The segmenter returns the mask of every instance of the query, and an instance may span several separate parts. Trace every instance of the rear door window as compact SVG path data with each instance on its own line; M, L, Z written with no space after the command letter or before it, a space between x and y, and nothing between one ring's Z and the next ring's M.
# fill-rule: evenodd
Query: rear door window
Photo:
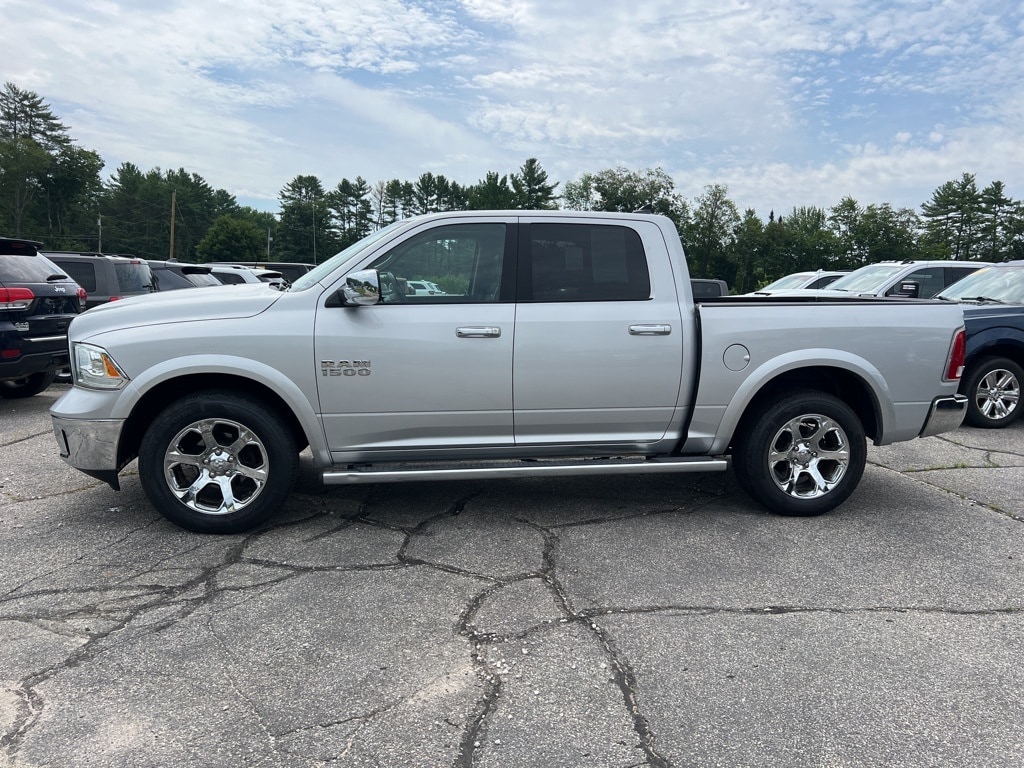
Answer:
M617 300L644 301L650 299L651 289L647 261L639 233L630 227L604 225L548 223L533 223L526 228L528 241L521 246L528 256L522 260L518 284L519 301L546 302L612 301Z
M87 293L91 294L97 292L97 278L95 265L91 263L78 262L72 261L67 261L60 265L60 268L80 285Z

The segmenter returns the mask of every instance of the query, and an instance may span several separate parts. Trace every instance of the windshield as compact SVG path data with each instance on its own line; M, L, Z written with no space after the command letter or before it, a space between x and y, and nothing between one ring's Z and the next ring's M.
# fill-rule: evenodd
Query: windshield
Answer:
M801 273L784 276L758 290L764 291L784 289L799 288L804 284L810 275Z
M326 277L340 265L373 245L396 229L408 223L408 220L400 220L369 235L350 246L295 280L291 285L290 291L301 291L307 289Z
M880 289L894 276L904 269L904 264L876 264L862 267L828 285L827 290L840 290L854 292L872 293Z
M938 298L956 301L985 298L1013 304L1024 304L1024 267L1003 267L982 268L950 286L938 294Z

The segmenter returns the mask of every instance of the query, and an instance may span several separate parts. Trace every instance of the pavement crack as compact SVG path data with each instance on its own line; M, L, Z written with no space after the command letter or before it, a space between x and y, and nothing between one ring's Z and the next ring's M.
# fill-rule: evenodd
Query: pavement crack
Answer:
M472 662L477 675L484 687L484 694L480 699L466 726L461 739L457 756L453 763L453 768L472 768L476 749L480 747L482 740L486 735L488 725L497 705L501 691L501 677L490 673L484 660L481 656L479 645L471 653Z
M641 710L636 689L636 678L628 661L615 645L608 633L583 613L574 611L567 592L557 576L558 553L560 541L558 535L550 531L545 531L546 541L544 552L544 577L565 615L595 636L607 655L613 672L613 679L622 696L624 705L639 740L638 745L647 757L647 764L653 768L669 768L672 764L656 751L655 736L646 717Z
M0 734L0 747L12 757L17 753L18 746L24 734L28 732L38 719L43 709L43 698L31 687L23 684L9 689L18 699L17 712L7 733Z
M832 614L839 615L884 614L909 614L963 616L985 616L1014 615L1024 613L1024 603L1017 605L983 609L959 609L936 606L860 606L841 608L818 606L773 605L732 607L714 606L695 606L675 605L606 607L584 611L578 615L583 620L589 622L602 616L660 614L677 614L683 616L738 615Z

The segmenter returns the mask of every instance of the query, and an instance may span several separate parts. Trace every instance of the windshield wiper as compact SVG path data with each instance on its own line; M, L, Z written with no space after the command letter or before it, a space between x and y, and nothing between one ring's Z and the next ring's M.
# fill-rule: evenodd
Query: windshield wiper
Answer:
M975 297L962 297L961 301L970 301L980 303L988 303L1005 304L1008 303L996 298L981 296Z

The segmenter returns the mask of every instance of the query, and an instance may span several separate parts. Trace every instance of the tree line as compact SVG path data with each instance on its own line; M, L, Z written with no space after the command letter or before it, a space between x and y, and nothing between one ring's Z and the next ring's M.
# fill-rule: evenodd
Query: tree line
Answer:
M552 182L536 158L528 158L516 172L490 171L476 183L465 185L439 174L424 173L414 181L395 179L371 183L359 176L327 188L316 175L297 175L280 190L278 215L238 204L234 196L186 170L143 169L124 162L105 181L99 176L105 164L97 152L77 146L68 129L39 95L7 82L0 91L0 234L43 241L44 249L134 254L145 258L203 262L231 260L317 262L395 220L430 212L460 210L545 209L633 211L645 206L674 220L687 251L692 276L725 279L735 292L747 292L790 272L820 269L851 269L875 261L931 258L995 261L1024 258L1024 203L1009 197L1001 180L980 187L973 173L941 184L917 211L884 203L863 204L846 195L830 208L799 206L782 216L771 210L765 220L752 208L741 212L724 184L708 184L700 195L688 200L676 191L674 180L661 169L608 168L564 183Z

